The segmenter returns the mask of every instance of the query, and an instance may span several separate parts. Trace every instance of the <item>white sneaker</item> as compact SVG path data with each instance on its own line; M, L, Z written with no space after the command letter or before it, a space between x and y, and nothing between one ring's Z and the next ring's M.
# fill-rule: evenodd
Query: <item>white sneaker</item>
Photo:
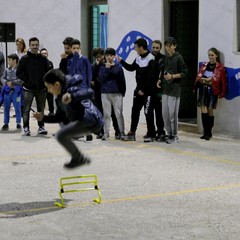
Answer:
M109 135L105 135L105 133L101 140L108 140L109 139Z
M173 136L175 137L172 137L166 140L167 145L168 144L179 143L179 140L178 136Z
M26 136L30 136L31 135L29 127L25 127L24 130L24 135Z

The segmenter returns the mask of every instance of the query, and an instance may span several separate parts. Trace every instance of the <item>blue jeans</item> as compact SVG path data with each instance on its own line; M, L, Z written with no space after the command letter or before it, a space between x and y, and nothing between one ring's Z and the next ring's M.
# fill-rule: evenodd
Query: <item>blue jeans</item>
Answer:
M29 127L29 123L30 113L31 108L34 97L35 97L37 107L37 111L40 112L44 113L45 105L47 94L47 90L45 89L33 91L28 91L24 89L23 93L24 97L23 116L23 127ZM41 121L38 121L38 125L39 127L43 127L44 125L45 124Z
M12 90L12 91L8 93L4 93L4 124L9 124L10 116L10 110L11 104L12 102L15 110L16 118L16 122L17 124L21 124L21 91L20 93L16 91Z

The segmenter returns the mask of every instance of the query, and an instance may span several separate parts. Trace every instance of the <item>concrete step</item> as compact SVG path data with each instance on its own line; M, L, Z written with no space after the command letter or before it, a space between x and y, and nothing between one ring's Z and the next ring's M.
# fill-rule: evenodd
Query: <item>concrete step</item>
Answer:
M198 128L197 124L193 123L181 122L179 122L179 130L182 131L194 133L198 133Z

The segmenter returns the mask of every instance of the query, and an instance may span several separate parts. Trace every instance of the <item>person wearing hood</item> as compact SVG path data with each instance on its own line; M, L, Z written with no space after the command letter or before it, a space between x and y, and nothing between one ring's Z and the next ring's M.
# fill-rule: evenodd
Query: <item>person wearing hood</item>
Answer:
M36 101L37 109L40 112L44 112L46 99L47 95L47 91L43 80L43 76L48 72L49 68L47 59L40 54L39 49L39 39L35 37L29 38L29 45L30 49L28 50L26 55L22 56L18 66L16 74L19 79L23 80L23 98L24 103L23 110L23 121L24 135L29 136L31 135L29 123L30 113L34 96ZM38 134L47 134L47 130L44 128L44 124L42 121L38 121Z
M133 63L131 64L126 63L120 56L117 56L117 59L123 67L128 71L136 71L136 87L134 91L133 102L131 117L131 123L130 130L126 136L124 140L131 141L135 141L136 139L135 135L139 121L140 113L143 106L144 106L144 111L146 119L147 127L147 138L151 138L151 142L155 137L156 133L155 132L155 128L152 119L148 119L154 115L148 111L150 111L149 106L149 102L153 94L155 87L156 83L154 79L155 62L154 57L148 49L147 42L144 38L140 38L135 41L135 49L138 55L135 59Z
M158 81L157 86L163 88L162 103L162 112L164 123L165 128L167 133L166 142L167 144L178 143L179 140L178 135L178 114L179 110L181 89L180 88L180 83L182 78L185 77L188 72L187 67L182 56L176 51L177 43L176 39L173 37L168 37L164 43L165 48L167 52L164 63L163 73Z

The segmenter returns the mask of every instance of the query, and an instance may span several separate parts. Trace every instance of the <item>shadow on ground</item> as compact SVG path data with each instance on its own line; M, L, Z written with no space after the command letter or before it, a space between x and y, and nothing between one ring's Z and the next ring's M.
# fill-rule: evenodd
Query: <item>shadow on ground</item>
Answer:
M16 202L4 204L0 205L0 218L17 218L28 217L36 215L49 213L65 209L55 206L54 202L56 201L61 202L60 198L55 200L55 201L37 202L19 203ZM65 203L65 204L71 200L64 199Z

